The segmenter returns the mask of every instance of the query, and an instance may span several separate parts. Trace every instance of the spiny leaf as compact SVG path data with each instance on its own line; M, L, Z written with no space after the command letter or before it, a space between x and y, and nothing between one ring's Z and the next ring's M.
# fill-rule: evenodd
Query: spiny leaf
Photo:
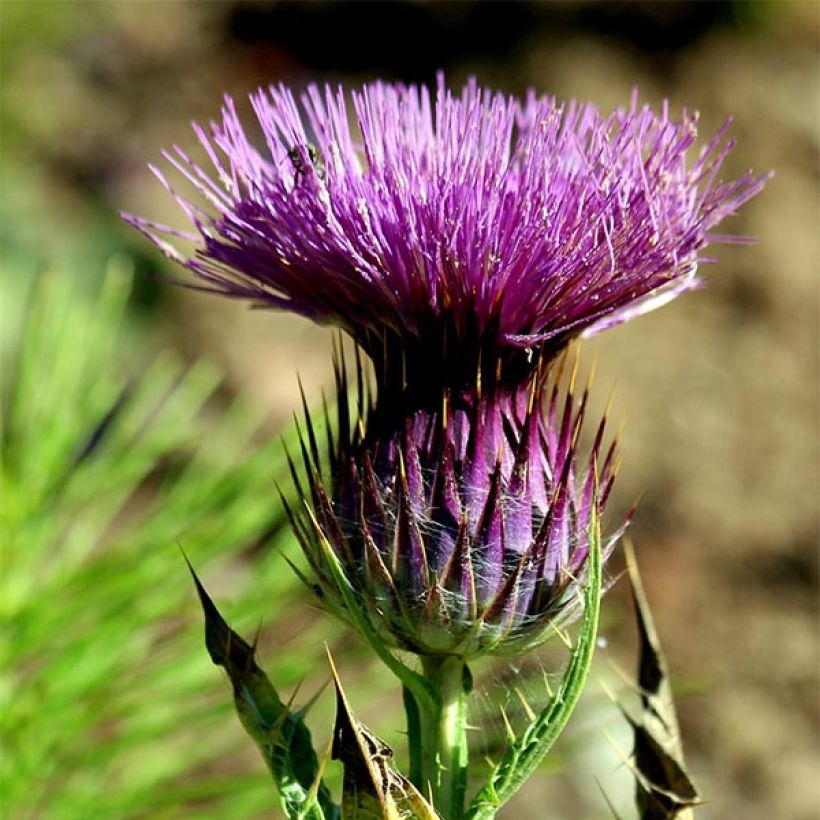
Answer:
M396 770L392 763L393 753L391 748L356 719L348 703L332 659L328 652L337 698L337 710L332 753L333 758L341 761L344 767L344 779L342 809L343 820L439 820L438 815L413 784Z
M189 564L204 613L206 647L214 664L225 668L233 685L236 710L245 729L259 747L280 794L284 810L288 817L309 820L334 820L340 815L323 783L318 783L320 766L312 744L310 733L302 718L304 712L292 710L281 700L265 674L254 661L255 647L250 645L228 626Z
M584 615L576 643L559 686L547 705L535 718L515 741L510 743L504 755L495 766L486 783L473 800L467 812L468 820L489 820L495 816L499 808L509 800L540 764L566 725L578 701L591 667L597 631L602 581L601 539L599 518L594 512L591 518L587 584L584 596Z
M636 801L641 820L691 820L693 814L692 807L700 802L698 793L685 767L679 727L671 691L667 665L644 592L632 544L626 541L624 547L636 614L640 645L639 650L638 679L641 705L640 720L635 720L625 713L634 730L636 779Z

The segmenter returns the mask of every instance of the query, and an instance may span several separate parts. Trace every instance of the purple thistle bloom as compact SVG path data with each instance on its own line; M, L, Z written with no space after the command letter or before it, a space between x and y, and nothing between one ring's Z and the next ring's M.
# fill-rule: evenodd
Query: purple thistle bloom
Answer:
M720 167L734 143L725 139L728 123L698 150L696 114L672 120L666 102L658 113L636 101L604 117L592 106L529 94L522 100L490 92L471 81L455 96L440 77L434 98L426 87L373 83L356 92L310 85L299 101L282 84L251 96L265 148L253 146L228 97L219 123L194 128L213 169L205 170L177 147L163 155L196 193L185 197L158 168L151 169L179 203L194 229L186 233L126 214L125 218L197 277L193 286L296 313L344 329L374 362L377 400L368 400L358 366L358 410L352 423L341 355L338 359L338 416L335 436L329 435L330 465L324 469L309 414L302 452L308 483L292 468L304 508L289 512L326 604L351 622L338 584L352 587L374 632L389 644L424 655L474 656L530 648L579 611L591 544L615 477L614 444L604 451L602 421L586 462L576 452L587 400L559 391L555 359L570 340L623 322L699 285L695 271L709 241L744 241L711 233L718 224L759 191L766 180L749 172L732 182L719 180ZM604 557L612 550L619 532L604 545ZM175 247L190 243L190 256Z
M256 149L243 129L232 101L227 97L221 123L212 123L209 132L194 126L213 168L205 171L178 147L163 155L195 188L197 203L178 193L160 170L152 169L181 205L195 231L180 232L135 216L124 216L169 255L195 273L201 287L341 326L377 361L387 359L426 372L430 354L445 362L443 382L474 370L479 358L520 362L536 348L553 355L575 335L589 335L651 309L696 286L699 253L710 240L743 241L710 233L717 224L760 190L766 180L748 173L733 182L720 181L717 174L733 142L724 140L728 122L704 147L696 148L697 116L684 111L679 121L671 119L667 102L658 113L632 99L630 106L603 117L593 106L528 94L523 101L481 88L472 80L456 96L440 76L434 100L426 87L373 83L347 97L342 88L309 86L298 102L282 84L250 97L264 137L264 150ZM194 253L187 257L168 240L193 242Z
M614 441L603 450L605 420L600 423L585 464L578 461L578 441L587 401L586 390L578 402L573 394L574 373L567 391L559 390L562 369L539 363L530 378L513 388L496 387L491 391L444 392L439 408L405 415L393 404L402 397L383 394L371 405L358 364L358 418L350 419L346 371L341 357L337 358L337 433L330 443L329 471L324 471L312 421L305 405L307 428L301 444L307 487L291 461L293 477L305 510L287 512L318 583L313 588L332 611L351 622L330 563L338 563L376 634L385 644L422 655L455 655L467 659L489 653L518 653L534 647L580 613L591 539L598 536L598 521L609 496L616 470ZM606 559L623 530L609 538L602 551Z

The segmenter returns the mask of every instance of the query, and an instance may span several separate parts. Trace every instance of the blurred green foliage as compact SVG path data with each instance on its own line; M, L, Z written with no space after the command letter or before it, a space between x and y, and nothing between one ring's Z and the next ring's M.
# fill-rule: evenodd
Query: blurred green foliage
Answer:
M121 265L114 265L93 301L70 275L45 274L32 286L27 307L5 313L25 317L18 333L7 334L3 352L0 620L0 734L4 746L0 769L0 788L5 816L75 817L190 816L191 806L207 800L207 815L247 817L269 812L276 799L263 767L234 760L243 738L232 716L228 688L204 652L200 614L179 547L210 577L230 580L228 612L240 622L263 613L266 623L282 622L293 608L303 612L302 591L279 551L293 551L272 481L285 475L280 441L256 434L262 419L220 395L220 375L206 363L186 368L165 353L155 357L139 376L128 364L137 348L144 359L145 339L122 332L131 278ZM320 637L308 621L297 642L277 652L274 679L286 688L317 667L328 625ZM246 583L244 553L253 550L253 583Z

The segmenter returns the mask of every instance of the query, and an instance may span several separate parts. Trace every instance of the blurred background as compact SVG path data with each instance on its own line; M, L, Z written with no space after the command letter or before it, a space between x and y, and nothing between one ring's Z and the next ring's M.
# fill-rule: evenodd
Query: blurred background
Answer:
M4 2L0 3L2 139L0 332L4 372L3 631L2 705L4 811L8 817L271 817L277 812L263 765L230 713L228 685L204 655L197 605L176 545L182 545L231 623L248 637L261 622L260 661L286 697L303 678L302 701L321 686L323 645L330 642L361 718L399 747L396 689L354 641L313 608L289 576L276 546L290 550L271 479L283 471L276 437L298 405L295 362L313 402L330 379L329 334L309 323L179 289L165 282L166 262L117 216L121 209L180 225L173 203L144 167L174 142L198 155L189 121L216 117L223 91L241 100L259 85L275 82L397 80L431 82L440 67L454 86L473 73L485 84L515 94L529 88L613 108L639 86L643 99L701 110L702 134L710 136L730 113L738 146L725 165L726 175L775 169L776 177L725 229L759 238L759 245L710 247L709 288L582 346L585 361L598 361L597 400L602 405L616 384L615 415L627 418L622 440L626 459L615 491L621 511L645 493L632 530L649 597L672 669L690 769L706 801L702 818L818 818L817 266L818 248L818 3L810 2L135 2ZM630 749L629 732L599 682L625 689L615 669L633 669L635 641L627 590L619 583L605 600L604 647L582 709L547 768L501 817L602 818L610 816L596 779L624 817L632 817L630 776L616 749ZM314 712L316 744L323 749L333 705L326 694ZM504 681L506 666L480 668L482 688ZM479 699L487 739L492 735L493 706Z

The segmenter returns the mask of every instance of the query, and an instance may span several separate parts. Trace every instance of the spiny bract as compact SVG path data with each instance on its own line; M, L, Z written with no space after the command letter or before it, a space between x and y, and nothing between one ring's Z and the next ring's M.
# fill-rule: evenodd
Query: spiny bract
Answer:
M560 369L552 374L541 364L524 385L442 393L440 407L402 415L389 405L403 397L383 394L370 402L357 364L357 418L350 418L346 366L337 358L337 431L329 443L329 466L323 467L313 422L307 410L302 452L307 485L293 465L293 476L302 499L301 510L289 510L293 525L318 582L315 588L328 607L350 622L335 569L341 570L376 633L386 644L423 655L454 654L467 659L481 654L518 652L537 645L579 612L591 537L598 537L599 521L615 476L615 441L603 451L605 420L600 423L585 464L578 457L578 440L587 405L587 391L577 401L571 384L562 392ZM619 532L604 547L606 557L619 537Z

